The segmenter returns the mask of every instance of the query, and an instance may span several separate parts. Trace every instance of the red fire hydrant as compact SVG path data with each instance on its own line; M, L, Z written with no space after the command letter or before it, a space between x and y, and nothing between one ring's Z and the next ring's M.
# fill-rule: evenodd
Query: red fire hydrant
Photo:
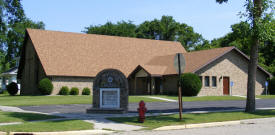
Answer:
M140 123L144 123L145 118L145 114L147 110L147 107L146 109L145 104L143 100L142 99L139 103L139 108L137 109L139 113L139 121Z

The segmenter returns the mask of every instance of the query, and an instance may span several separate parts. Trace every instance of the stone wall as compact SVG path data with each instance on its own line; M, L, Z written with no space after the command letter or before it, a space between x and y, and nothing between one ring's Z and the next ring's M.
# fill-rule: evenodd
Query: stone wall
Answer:
M223 77L229 77L229 81L233 81L234 83L233 87L229 88L231 89L231 95L246 95L247 91L247 87L248 67L248 62L245 58L235 51L231 51L214 62L210 64L196 72L199 76L202 76L202 82L203 86L199 94L200 96L213 95L223 95ZM262 71L258 69L257 72L256 87L255 92L256 96L264 93L264 84L268 76ZM204 83L205 77L205 76L209 76L210 82L210 87L205 87ZM216 76L217 78L217 87L212 87L212 76Z
M97 74L94 80L93 91L93 107L89 109L87 109L87 113L127 113L128 111L128 100L129 88L128 81L124 74L120 71L115 69L106 69L104 70L103 70ZM117 90L116 94L106 94L106 92L110 90L114 90L115 89ZM117 93L120 96L116 96ZM105 92L103 93L104 88ZM108 103L108 102L112 102L113 103Z
M90 88L91 92L92 95L93 84L94 78L90 77L61 77L57 76L55 77L51 77L52 82L54 87L54 89L52 93L52 95L57 95L60 90L62 86L68 86L70 88L75 87L79 88L79 93L81 94L83 88L87 87Z

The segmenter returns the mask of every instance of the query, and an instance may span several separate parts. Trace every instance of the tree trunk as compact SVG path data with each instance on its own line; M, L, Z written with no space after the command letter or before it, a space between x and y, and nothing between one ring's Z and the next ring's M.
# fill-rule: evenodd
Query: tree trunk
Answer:
M262 0L253 0L254 7L253 14L253 24L252 31L253 29L252 43L250 53L250 60L248 68L248 73L247 92L247 96L246 107L245 112L254 112L255 110L255 92L256 74L258 62L258 47L260 42L259 37L259 33L257 29L257 20L259 20L261 16L262 12L261 8L262 6Z

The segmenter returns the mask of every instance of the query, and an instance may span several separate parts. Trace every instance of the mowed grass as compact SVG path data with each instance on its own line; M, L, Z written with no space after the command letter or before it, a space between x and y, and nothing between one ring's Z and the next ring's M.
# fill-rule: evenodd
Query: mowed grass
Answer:
M0 126L0 131L9 132L45 132L62 131L67 131L80 130L84 130L93 129L93 124L91 123L85 122L81 120L62 120L60 121L52 121L34 122L28 122L21 124L12 125Z
M0 105L7 106L30 106L45 105L49 105L68 104L92 104L92 96L50 96L15 96L4 95L0 96ZM131 103L136 102L140 102L138 101L143 100L146 102L160 102L163 100L151 99L146 97L140 96L129 96L129 102Z
M153 116L146 117L146 119L144 123L139 123L137 117L128 117L110 118L106 118L108 119L116 122L134 125L144 126L146 130L147 129L152 129L164 126L174 125L187 124L207 123L212 122L232 121L235 120L249 119L260 118L275 117L275 110L263 110L259 111L254 112L256 113L235 112L227 112L211 113L191 114L182 114L183 118L180 122L178 114L171 115Z
M232 96L202 96L198 97L182 97L182 101L217 101L232 100L245 100L245 98ZM169 99L178 100L178 96L172 96L160 95L156 95L156 97L166 98Z
M265 99L275 99L275 95L260 95L256 96L256 98Z
M92 96L11 96L7 95L5 96L0 96L0 105L9 106L30 106L43 105L47 105L64 104L92 104Z
M0 111L0 123L17 122L22 122L38 120L44 120L49 119L62 118L62 117L46 115L41 114L27 113L10 112L4 112Z

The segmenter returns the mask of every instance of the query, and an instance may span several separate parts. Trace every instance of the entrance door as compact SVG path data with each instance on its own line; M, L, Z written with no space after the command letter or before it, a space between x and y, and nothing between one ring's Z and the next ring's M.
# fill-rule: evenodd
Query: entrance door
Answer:
M229 95L229 77L223 77L223 94L225 95Z
M155 94L160 94L160 88L161 82L161 78L155 78Z

